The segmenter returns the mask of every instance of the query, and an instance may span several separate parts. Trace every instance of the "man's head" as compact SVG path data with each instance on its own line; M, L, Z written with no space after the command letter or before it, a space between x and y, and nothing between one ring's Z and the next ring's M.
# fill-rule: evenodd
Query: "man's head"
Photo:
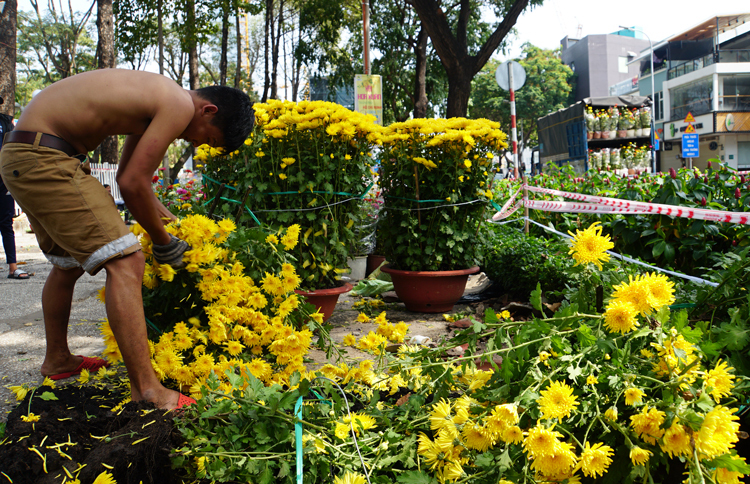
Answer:
M224 147L227 152L232 152L240 147L253 129L254 121L254 112L250 98L243 92L237 89L225 86L210 86L201 88L196 91L199 96L216 106L217 110L211 123L222 131L224 139Z

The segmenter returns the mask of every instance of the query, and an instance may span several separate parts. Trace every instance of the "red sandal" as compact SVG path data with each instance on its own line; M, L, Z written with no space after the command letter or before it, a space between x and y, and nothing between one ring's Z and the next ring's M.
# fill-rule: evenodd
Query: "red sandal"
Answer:
M100 358L88 357L81 355L75 355L83 358L83 360L79 366L75 370L54 375L48 377L53 380L58 380L67 378L78 375L85 369L92 373L103 367L109 367L110 363Z

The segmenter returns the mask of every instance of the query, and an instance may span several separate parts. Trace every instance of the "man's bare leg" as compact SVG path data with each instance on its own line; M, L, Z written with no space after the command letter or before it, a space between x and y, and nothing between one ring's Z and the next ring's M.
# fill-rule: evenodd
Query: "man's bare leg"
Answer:
M54 266L45 283L42 294L42 304L47 345L45 359L41 368L42 375L49 376L74 370L82 363L82 358L72 355L69 349L67 339L68 324L71 310L73 294L76 282L84 272L80 268L64 270Z
M166 409L176 408L179 396L178 392L165 388L158 379L151 364L141 290L144 267L144 256L140 251L127 256L110 260L104 266L107 272L106 291L106 309L110 326L116 339L130 378L132 398L133 401L145 400L154 403L158 407Z

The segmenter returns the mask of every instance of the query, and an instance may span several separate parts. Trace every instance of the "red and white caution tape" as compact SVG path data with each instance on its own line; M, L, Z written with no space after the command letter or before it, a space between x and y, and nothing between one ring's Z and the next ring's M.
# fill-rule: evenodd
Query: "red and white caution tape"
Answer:
M584 213L618 213L664 215L677 217L739 224L750 225L750 212L732 212L699 208L693 208L611 198L568 192L532 186L524 186L528 191L577 200L584 203L574 202L533 200L527 199L519 200L516 206L524 206L530 209L553 212ZM493 221L501 220L513 213L506 210L496 213L493 217Z

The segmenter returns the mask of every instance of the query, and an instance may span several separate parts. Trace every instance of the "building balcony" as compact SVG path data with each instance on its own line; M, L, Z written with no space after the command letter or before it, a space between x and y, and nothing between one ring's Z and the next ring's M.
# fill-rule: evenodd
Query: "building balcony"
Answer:
M750 63L750 49L735 49L731 50L722 50L690 60L669 69L667 75L668 81L716 63L741 63L746 62Z

